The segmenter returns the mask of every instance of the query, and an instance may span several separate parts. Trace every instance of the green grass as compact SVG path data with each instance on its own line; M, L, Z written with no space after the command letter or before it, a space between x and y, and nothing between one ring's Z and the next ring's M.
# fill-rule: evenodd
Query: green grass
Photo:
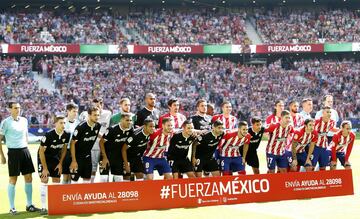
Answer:
M143 219L148 218L169 218L173 219L178 218L204 218L208 219L213 218L228 218L236 216L236 218L246 217L249 218L266 218L268 219L275 218L342 218L346 213L346 218L359 218L360 212L359 204L360 202L359 187L360 179L360 140L357 140L350 158L352 164L353 172L355 195L351 196L344 196L313 199L258 203L241 204L193 208L183 208L164 210L158 210L131 212L127 212L90 214L71 216L46 216L43 218L122 218L139 218ZM24 212L26 203L24 189L24 182L23 177L19 177L16 189L16 197L15 201L16 207L20 214L17 216L10 216L8 213L9 208L7 194L8 176L7 165L0 165L0 197L1 202L0 207L0 219L11 218L41 218L38 213L30 213ZM37 173L33 175L33 200L36 206L40 206L39 186L40 182ZM266 143L263 141L259 149L260 163L260 170L262 173L266 172L265 156L264 152ZM31 145L30 149L34 162L36 157L37 145ZM246 172L251 173L250 167ZM4 152L6 150L4 145Z

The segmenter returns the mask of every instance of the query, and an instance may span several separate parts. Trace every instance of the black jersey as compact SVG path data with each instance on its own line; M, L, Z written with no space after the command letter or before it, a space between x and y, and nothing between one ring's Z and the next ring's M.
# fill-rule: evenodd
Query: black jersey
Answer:
M197 140L199 144L196 148L196 152L195 156L196 158L200 158L211 159L214 155L214 153L217 148L219 143L223 136L223 134L220 135L216 137L213 135L212 131L209 131L201 135L197 138Z
M211 116L207 115L203 116L197 114L193 116L192 115L191 119L193 123L195 129L198 130L210 130L211 128Z
M48 132L45 135L41 140L40 146L45 148L45 155L46 157L50 157L58 159L60 159L60 156L62 148L68 143L70 138L70 134L65 131L62 133L57 133L55 129L53 129Z
M135 125L139 126L143 126L144 122L145 119L149 117L150 118L154 120L156 127L158 127L158 123L160 115L160 113L158 109L155 109L151 111L144 107L144 108L138 111L136 115L136 123Z
M251 126L248 130L248 133L252 136L250 140L249 149L247 150L257 150L260 144L262 137L264 133L265 129L264 127L261 127L260 131L257 133L254 132Z
M170 145L168 149L168 158L171 159L184 159L187 157L189 149L192 144L196 139L194 136L191 136L187 138L184 137L182 132L181 132L173 135L170 141Z
M108 152L112 150L115 151L121 151L122 146L126 143L127 139L131 136L133 132L133 128L126 129L122 129L119 124L117 124L108 128L105 133L103 137L105 141L105 147ZM122 157L119 158L122 159Z
M150 138L150 135L145 135L142 127L135 129L132 135L127 139L126 143L128 147L127 152L127 156L130 157L142 157L143 154L147 146L147 144Z
M75 147L75 153L77 158L85 158L91 156L91 150L98 136L101 126L99 123L96 123L91 127L86 120L77 126L73 134L72 140L76 140Z

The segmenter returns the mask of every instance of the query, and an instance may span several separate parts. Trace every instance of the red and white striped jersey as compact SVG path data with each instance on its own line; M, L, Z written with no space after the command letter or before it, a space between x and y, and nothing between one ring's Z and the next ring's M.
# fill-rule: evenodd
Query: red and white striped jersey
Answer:
M279 124L281 123L270 124L266 129L265 132L269 132L270 136L269 137L268 143L266 148L266 152L270 154L277 155L283 155L285 151L285 148L289 134L293 133L294 131L292 126L290 125L284 128Z
M323 122L322 117L316 120L315 121L315 129L318 133L318 140L316 144L316 146L323 148L327 148L328 144L328 142L327 135L329 131L335 127L335 121L330 119L328 122Z
M267 126L271 124L279 123L281 119L282 118L275 116L277 115L272 114L270 115L266 118L265 123Z
M301 128L304 124L304 120L302 115L298 113L296 113L293 117L292 115L292 119L293 127L296 129Z
M239 148L245 144L250 144L251 135L248 132L247 135L241 138L238 137L238 131L234 131L232 132L226 133L223 137L219 145L219 148L220 156L225 157L238 157L240 156L240 152Z
M143 156L153 158L163 158L165 152L169 146L170 142L170 139L172 134L168 134L168 135L163 134L163 129L157 129L152 135L151 133L149 140L148 145L145 151Z
M340 131L335 134L334 134L331 144L330 142L330 147L332 151L332 160L335 161L336 161L336 153L339 152L346 152L345 157L345 161L348 161L355 139L356 135L352 132L351 131L347 137L346 135L346 137L342 135L342 131Z
M159 122L159 128L162 128L162 120L165 118L172 118L174 121L174 128L176 129L180 129L183 123L186 119L187 118L183 115L179 113L176 114L176 116L171 115L170 113L167 113L165 114L161 116L160 115Z
M305 151L305 146L312 142L316 143L317 141L318 135L315 129L313 132L309 133L309 134L305 132L305 127L301 127L303 128L297 129L294 132L293 141L298 143L297 144L296 147L296 151L297 153L301 153Z
M225 129L230 130L237 128L238 122L236 117L231 115L227 118L223 115L225 114L218 114L213 116L211 121L214 122L217 120L219 120L223 122L224 126Z

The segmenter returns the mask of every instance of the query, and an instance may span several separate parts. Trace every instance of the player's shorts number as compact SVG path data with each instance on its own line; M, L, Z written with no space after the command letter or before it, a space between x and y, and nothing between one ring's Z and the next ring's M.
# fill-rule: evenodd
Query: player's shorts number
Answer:
M150 165L149 162L146 162L145 164L145 168L149 168Z
M273 158L272 157L268 157L268 164L272 163Z

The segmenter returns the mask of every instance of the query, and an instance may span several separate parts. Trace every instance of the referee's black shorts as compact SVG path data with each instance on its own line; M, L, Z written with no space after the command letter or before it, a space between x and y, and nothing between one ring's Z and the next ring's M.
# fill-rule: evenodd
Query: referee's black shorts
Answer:
M29 174L35 172L34 166L32 160L30 152L27 147L23 148L15 149L9 148L8 151L8 169L9 175L10 177L15 176L19 176L20 174L24 175Z

